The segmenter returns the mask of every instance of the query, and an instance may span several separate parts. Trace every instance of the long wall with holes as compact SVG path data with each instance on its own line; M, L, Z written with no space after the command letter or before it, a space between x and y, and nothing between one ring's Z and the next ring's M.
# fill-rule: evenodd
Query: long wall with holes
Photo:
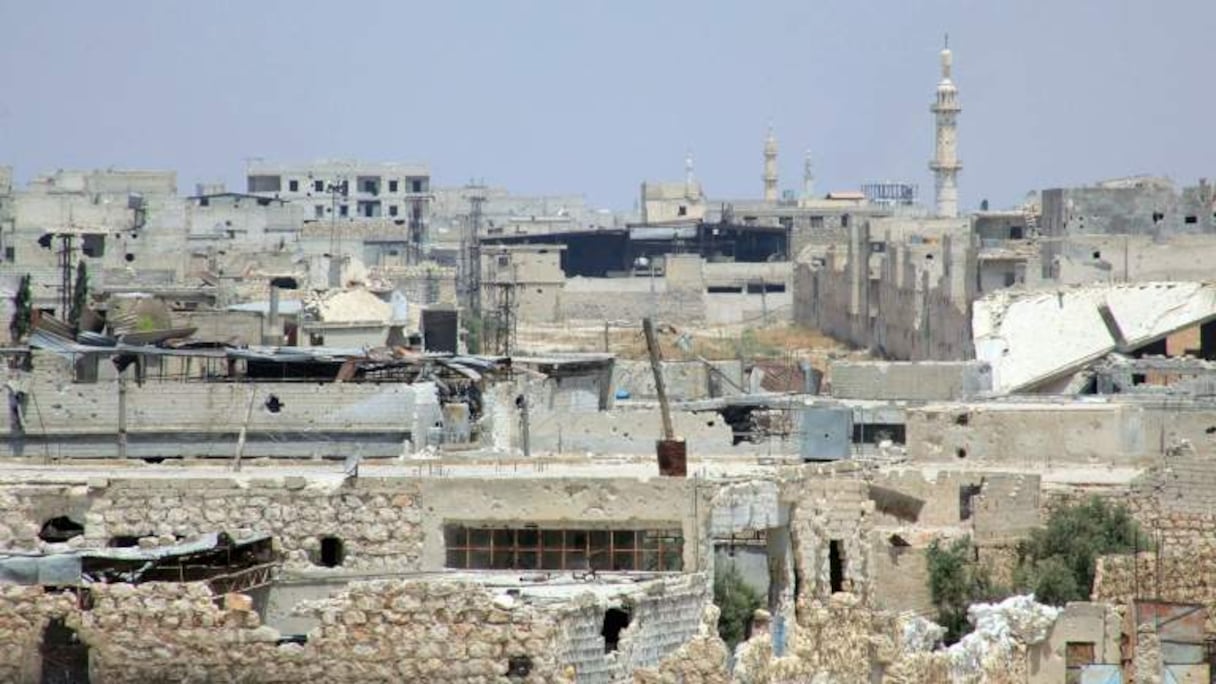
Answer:
M435 388L432 384L355 384L300 382L249 383L149 381L141 385L129 380L124 388L115 380L92 383L72 382L70 370L49 371L26 374L10 371L13 381L8 384L9 420L0 422L0 455L33 459L84 458L112 458L124 453L131 458L233 457L239 449L247 457L342 457L356 453L365 457L397 457L440 417ZM36 362L53 367L58 357L44 353Z

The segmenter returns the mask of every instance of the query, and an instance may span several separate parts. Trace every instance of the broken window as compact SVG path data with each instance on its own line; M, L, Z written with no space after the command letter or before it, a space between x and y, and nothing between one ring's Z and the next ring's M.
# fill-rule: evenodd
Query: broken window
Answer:
M679 205L678 208L677 213L679 216L683 216L687 215L687 207L684 205Z
M389 205L389 215L394 217L398 216L399 211L399 207L396 205Z
M626 606L619 608L609 608L605 613L601 633L605 643L604 652L610 653L618 650L620 634L630 623L631 617Z
M588 529L489 528L448 524L445 528L446 567L458 569L511 569L645 571L678 571L682 569L683 538L680 530Z
M906 439L906 425L898 423L853 423L853 442L861 444L879 444L885 441L889 441L894 444L904 444Z
M846 228L849 227L849 223L850 215L844 213L841 217L841 226Z
M324 181L320 180L314 180L312 184L314 192L324 192Z
M810 216L810 228L820 229L824 227L824 216Z
M423 181L420 179L415 179L411 181L412 192L416 193L420 193L424 191L423 185Z
M1185 216L1184 221L1187 224L1197 224L1197 216L1191 215L1187 215L1189 216Z
M347 217L349 212L349 208L347 204L343 204L339 206L339 215L342 217Z
M275 175L249 175L247 179L248 192L253 193L272 193L281 191L281 176Z
M399 184L399 180L390 180L388 184L390 193L394 193L398 192Z
M320 219L318 218L323 218L325 211L325 207L322 205L314 205L314 217Z
M291 180L289 180L288 187L289 192L299 192L299 181L294 179Z
M320 545L317 557L314 563L321 566L331 568L341 566L344 560L344 545L341 539L335 536L325 536L320 539Z
M50 543L60 543L84 534L84 526L66 516L60 516L46 521L38 534L40 540Z
M1014 240L1019 240L1023 239L1024 235L1024 230L1022 226L1011 226L1009 233L1009 239Z
M844 578L845 574L845 557L842 540L832 539L829 543L829 572L830 588L832 593L838 593L843 591Z

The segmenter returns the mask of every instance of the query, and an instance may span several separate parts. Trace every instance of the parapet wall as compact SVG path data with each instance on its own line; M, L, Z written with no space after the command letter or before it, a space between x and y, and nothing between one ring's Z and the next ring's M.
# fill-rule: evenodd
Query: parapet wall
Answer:
M356 450L364 456L402 456L408 440L420 441L438 411L434 384L391 384L284 382L251 383L146 381L142 386L128 379L124 387L116 380L87 383L70 382L70 376L49 377L37 372L31 377L10 383L10 399L16 390L24 394L21 418L0 422L0 456L33 457L116 457L120 454L119 433L125 427L128 457L178 457L233 456L243 427L246 433L245 457L284 456L298 457L344 455Z
M1071 464L1143 465L1156 456L1156 440L1144 430L1145 408L1136 405L1111 403L1061 404L947 404L943 403L908 409L906 413L906 440L910 460L914 462L946 462L1027 468L1037 468Z
M584 279L567 280L566 286L560 293L556 320L570 321L579 320L611 321L626 320L635 322L639 317L648 315L668 322L685 323L704 321L706 317L705 299L701 291L691 291L672 289L656 285L655 291L633 287L625 290L624 284L637 284L626 280L618 284L614 278L601 289L590 289L590 287L572 288L571 283Z
M829 372L832 397L843 399L932 401L948 401L973 397L991 389L991 376L987 364L971 361L947 362L928 362L838 361L831 364Z

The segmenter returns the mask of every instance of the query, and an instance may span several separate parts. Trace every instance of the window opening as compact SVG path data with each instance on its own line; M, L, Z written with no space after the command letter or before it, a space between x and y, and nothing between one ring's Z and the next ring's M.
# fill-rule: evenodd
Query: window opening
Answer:
M963 485L959 487L959 521L965 521L971 519L974 512L974 500L982 491L982 484L977 484L973 485Z
M845 562L844 557L843 544L842 540L830 540L829 545L830 583L831 593L838 593L843 591L844 573L844 566Z
M344 558L344 544L340 538L333 536L326 536L321 538L320 542L319 559L319 565L332 568L342 565Z
M65 542L74 537L83 535L84 527L79 523L66 516L61 516L47 520L42 527L38 535L40 540L50 543L60 543Z
M513 528L489 528L453 524L445 526L446 567L457 569L492 569L642 571L681 571L683 566L683 538L680 529L540 529L535 527Z

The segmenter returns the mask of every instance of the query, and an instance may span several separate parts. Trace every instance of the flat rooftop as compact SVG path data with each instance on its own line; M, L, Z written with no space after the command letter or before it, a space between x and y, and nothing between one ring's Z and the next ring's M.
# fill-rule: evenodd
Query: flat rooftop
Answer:
M100 459L93 461L74 460L44 465L10 459L0 462L0 485L39 484L79 485L102 480L229 480L245 488L255 481L293 477L303 478L305 487L324 489L340 487L347 479L340 461L243 461L241 472L233 471L231 461L198 460L170 460L160 464ZM468 463L448 460L401 460L388 464L382 461L360 464L358 474L360 479L462 478L492 480L570 478L634 479L644 481L661 477L654 457L613 460L555 461L542 459ZM854 472L862 468L875 468L881 472L914 471L931 478L942 472L1000 472L1041 476L1044 485L1089 485L1106 486L1127 484L1145 472L1143 468L1101 465L1068 464L1046 468L1022 467L1011 464L956 464L896 462L884 463L860 459L806 464L827 474ZM774 477L780 470L798 466L787 463L771 464L758 463L754 458L733 460L689 458L689 479L722 480Z

